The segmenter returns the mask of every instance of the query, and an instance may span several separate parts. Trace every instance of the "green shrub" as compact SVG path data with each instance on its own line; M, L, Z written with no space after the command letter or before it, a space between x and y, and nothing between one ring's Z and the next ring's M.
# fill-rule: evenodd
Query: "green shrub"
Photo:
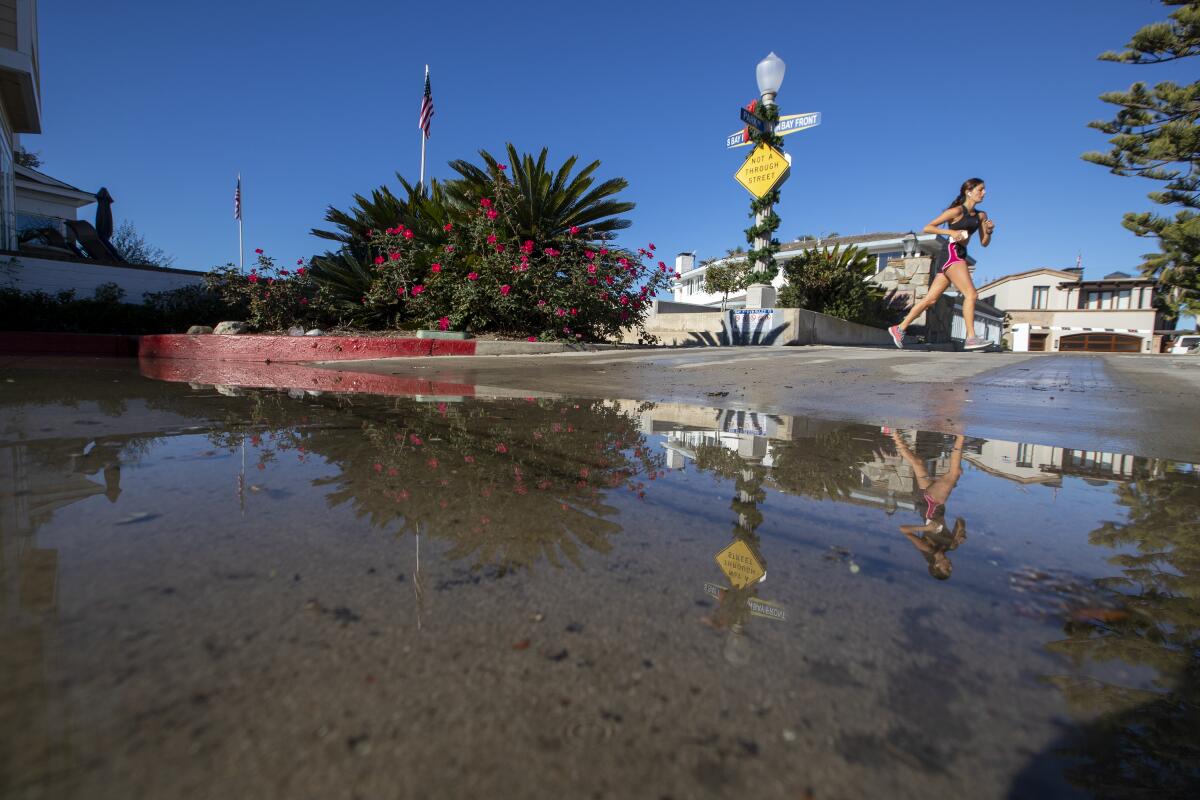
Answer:
M182 332L189 326L224 317L215 310L224 307L217 298L198 286L151 294L140 304L123 302L125 292L116 283L107 283L97 287L92 299L77 299L72 289L51 295L43 292L24 292L10 287L0 289L0 328L11 331L94 333L138 335L144 334Z
M243 311L242 318L254 331L280 331L297 324L309 327L320 324L329 318L328 305L317 283L302 259L293 269L278 268L273 259L257 249L257 264L247 275L231 264L216 268L205 275L205 286L222 299L227 307Z
M883 288L869 279L875 274L875 258L863 249L851 246L843 250L838 247L822 249L812 248L782 263L786 282L779 293L779 306L803 308L846 320L866 324L881 324L888 316Z

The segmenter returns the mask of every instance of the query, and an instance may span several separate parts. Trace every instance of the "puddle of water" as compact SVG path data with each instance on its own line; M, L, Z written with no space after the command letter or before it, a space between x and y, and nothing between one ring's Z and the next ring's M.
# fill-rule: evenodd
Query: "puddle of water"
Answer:
M1193 466L1152 458L680 405L513 396L476 386L324 372L301 367L153 362L149 378L125 369L4 369L0 390L0 795L24 797L431 796L693 796L842 797L1181 795L1197 780L1200 482Z

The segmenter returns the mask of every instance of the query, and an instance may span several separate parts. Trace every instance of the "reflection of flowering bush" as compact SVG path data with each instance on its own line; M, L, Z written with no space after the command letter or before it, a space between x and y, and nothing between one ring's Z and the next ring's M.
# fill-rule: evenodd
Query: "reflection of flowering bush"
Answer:
M301 407L280 394L254 393L254 439L249 442L261 464L292 451L303 460L315 455L341 468L337 475L320 482L333 488L327 499L334 505L347 503L378 527L425 533L452 542L451 557L472 557L477 565L529 566L544 558L557 565L562 557L579 564L579 544L601 553L609 549L608 537L620 531L620 526L605 518L614 512L605 501L608 492L623 490L640 496L662 468L662 456L649 451L635 416L598 402L406 403L383 412L378 405L356 403L343 407L313 408L311 398ZM355 415L361 427L347 428L346 415ZM318 403L339 404L337 396L323 396ZM233 443L227 433L221 443Z
M364 302L396 318L409 318L429 327L445 319L452 328L536 336L543 339L593 340L609 338L625 327L641 328L654 293L668 284L666 264L653 265L653 243L635 253L605 246L604 240L590 240L587 233L575 227L564 241L542 242L519 238L505 215L521 197L501 171L496 177L493 197L479 197L479 206L460 223L444 225L437 241L422 241L403 225L372 233L373 265L377 275Z

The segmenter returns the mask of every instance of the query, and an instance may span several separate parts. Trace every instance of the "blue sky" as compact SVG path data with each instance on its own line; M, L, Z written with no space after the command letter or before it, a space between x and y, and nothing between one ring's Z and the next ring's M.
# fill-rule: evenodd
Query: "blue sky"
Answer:
M1097 62L1099 51L1121 48L1137 28L1168 13L1157 0L1011 0L1001 3L892 2L744 4L693 2L330 3L316 0L211 0L202 6L134 0L113 4L41 0L39 13L45 133L23 138L25 148L40 152L47 173L85 189L110 188L118 220L129 218L149 241L175 255L177 267L203 269L237 259L237 232L231 209L236 172L244 174L246 253L259 246L287 262L325 249L308 231L321 226L326 206L349 207L352 195L418 172L419 136L416 124L425 64L430 63L436 109L428 152L430 176L447 177L446 161L514 142L522 151L550 147L552 164L573 155L601 160L600 177L626 176L634 225L622 237L632 247L653 240L664 254L696 250L702 259L744 243L749 196L731 177L747 150L725 150L724 137L738 128L737 109L755 96L754 65L771 49L789 65L778 100L782 113L821 111L823 125L784 140L795 162L780 205L782 241L807 233L919 229L950 201L962 180L977 175L988 181L987 209L997 224L995 241L980 257L978 280L1041 266L1071 266L1080 251L1088 277L1136 268L1139 254L1154 249L1119 226L1124 211L1149 209L1150 182L1116 177L1078 157L1106 143L1086 122L1112 114L1096 95L1140 81L1187 78L1186 66L1135 67Z

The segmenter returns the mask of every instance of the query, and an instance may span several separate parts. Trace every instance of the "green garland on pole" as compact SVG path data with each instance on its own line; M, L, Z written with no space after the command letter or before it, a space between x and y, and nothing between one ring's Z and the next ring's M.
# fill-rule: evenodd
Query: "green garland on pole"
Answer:
M772 210L761 221L744 230L750 249L747 256L747 263L751 271L763 269L774 274L777 270L775 255L780 250L780 243L774 236L781 223L780 217ZM754 147L761 143L772 147L781 152L783 148L783 138L773 132L774 124L779 121L779 111L777 105L761 103L757 107L755 112L757 116L771 124L772 132L762 134L753 127L749 128L751 142ZM780 194L777 188L761 198L751 200L750 217L755 218L758 214L768 210L780 201ZM754 248L754 240L759 237L767 239L763 248Z

